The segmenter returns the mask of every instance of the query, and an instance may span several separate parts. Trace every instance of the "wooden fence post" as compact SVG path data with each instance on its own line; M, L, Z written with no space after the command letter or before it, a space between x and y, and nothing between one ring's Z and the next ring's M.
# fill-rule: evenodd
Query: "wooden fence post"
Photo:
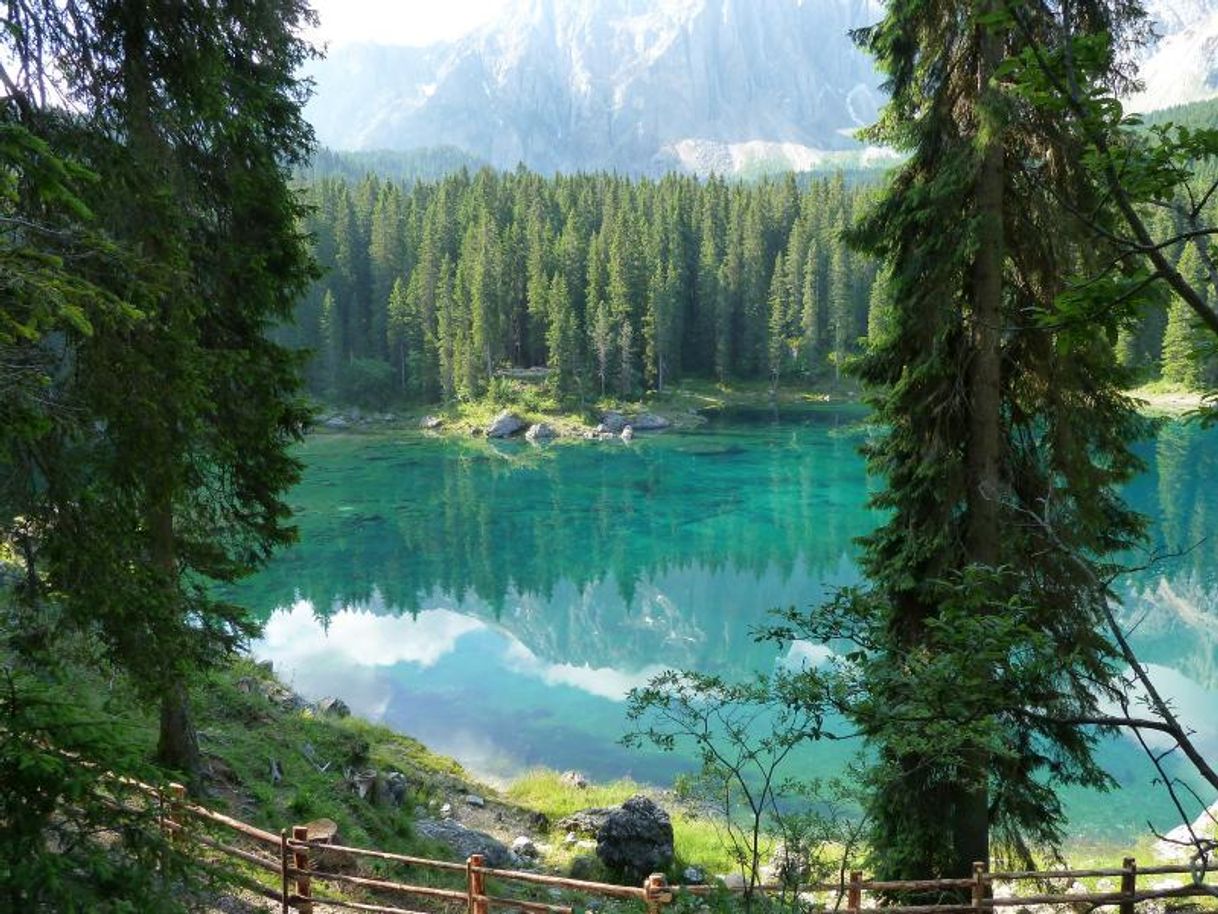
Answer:
M468 914L488 914L488 904L481 896L485 896L485 877L481 870L484 865L484 856L479 854L472 854L467 861L467 880Z
M986 897L986 884L987 862L979 861L973 863L973 872L972 903L974 910L979 911L983 908L984 901Z
M848 890L847 905L847 911L851 914L857 914L861 909L861 893L862 871L852 871L850 875L850 881Z
M666 877L661 873L652 873L644 882L645 903L648 914L660 914L662 906L672 901L673 895L669 889Z
M281 829L280 834L281 889L281 914L289 914L289 855L287 833L287 829Z
M1123 860L1123 872L1121 880L1121 893L1125 896L1120 903L1120 914L1134 914L1135 908L1134 896L1136 889L1136 880L1137 870L1135 858L1128 857Z
M309 875L308 834L308 826L293 826L292 835L294 843L293 852L293 866L297 870L296 881L296 894L299 899L296 903L296 909L303 914L312 914L313 910L311 899L311 883Z

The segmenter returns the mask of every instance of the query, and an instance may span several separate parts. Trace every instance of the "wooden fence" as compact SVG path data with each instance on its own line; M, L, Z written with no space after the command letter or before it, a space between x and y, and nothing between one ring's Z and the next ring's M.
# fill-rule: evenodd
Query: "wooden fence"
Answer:
M574 914L575 906L490 893L487 882L559 890L557 901L566 893L639 902L648 914L658 914L681 895L705 896L725 889L703 885L669 885L662 874L652 874L638 887L609 884L489 867L478 854L461 863L416 857L338 844L311 837L305 825L275 834L186 800L184 788L173 784L165 791L127 779L121 780L158 803L160 827L183 849L193 846L226 855L273 876L275 888L248 877L236 877L239 884L279 904L283 913L312 914L315 904L379 914L421 914L398 904L397 899L420 899L466 909L466 914L491 914L492 909L510 909L527 914ZM1118 907L1120 914L1134 914L1136 904L1151 900L1218 896L1218 887L1206 884L1205 858L1187 865L1138 866L1133 858L1125 858L1121 867L1048 871L991 872L985 863L975 863L971 878L890 882L866 879L860 870L835 883L755 886L753 891L811 899L816 894L826 909L853 914L878 905L879 899L905 893L932 899L937 894L948 900L935 903L884 906L884 914L956 914L1033 906ZM342 872L334 860L356 861L361 858L405 865L430 873L445 875L459 887L415 884ZM1119 890L1098 892L1057 891L1052 883L1090 878L1119 879ZM356 901L333 894L339 886L351 887L378 901ZM1148 877L1179 877L1180 884L1147 886ZM1015 886L1033 883L1038 894L1016 894Z

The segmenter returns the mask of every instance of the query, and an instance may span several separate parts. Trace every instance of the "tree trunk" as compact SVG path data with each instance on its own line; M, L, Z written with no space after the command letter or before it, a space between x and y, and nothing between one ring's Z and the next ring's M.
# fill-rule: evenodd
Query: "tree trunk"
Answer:
M158 763L183 773L189 786L194 785L201 767L197 739L189 708L189 697L185 682L174 669L173 658L165 658L168 669L166 673L167 683L161 699L160 728L157 751ZM150 549L152 564L161 574L161 583L166 591L166 600L177 601L177 580L172 509L167 497L163 496L149 513Z
M978 248L973 265L973 287L970 335L969 408L969 438L966 462L968 514L966 532L967 563L995 567L1000 563L1000 457L1002 437L1001 396L1001 339L1004 230L1003 225L1004 147L989 79L1000 57L999 37L983 23L979 28L978 84L980 137L985 144L976 184ZM955 858L953 877L968 877L974 861L989 861L988 756L979 746L972 754L953 827Z
M162 695L160 717L160 730L157 751L157 759L160 764L183 773L190 787L197 781L201 766L197 736L190 711L189 695L184 682L179 679Z

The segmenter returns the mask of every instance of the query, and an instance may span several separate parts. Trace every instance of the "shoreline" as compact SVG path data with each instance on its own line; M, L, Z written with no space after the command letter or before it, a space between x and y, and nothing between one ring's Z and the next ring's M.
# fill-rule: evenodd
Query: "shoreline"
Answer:
M564 818L580 810L616 806L632 795L641 794L653 800L672 815L678 866L693 865L712 875L731 871L724 847L709 851L721 827L715 816L693 798L683 798L672 788L625 778L608 782L590 780L577 772L561 772L538 765L506 780L484 777L454 757L439 755L405 732L352 712L339 695L309 701L283 682L267 662L258 662L251 656L238 662L214 684L228 698L237 698L232 689L249 696L235 704L246 705L254 698L270 713L259 722L268 726L266 735L247 731L242 736L258 746L258 761L269 754L284 760L288 786L304 771L287 769L288 752L270 731L286 728L320 747L347 744L357 734L374 787L368 799L352 797L350 777L311 764L312 793L348 796L346 827L364 828L364 817L383 817L385 801L375 794L383 780L403 775L415 800L400 810L428 836L429 822L450 821L459 835L470 829L495 839L506 851L520 834L535 842L539 852L531 864L554 873L565 873L578 857L586 861L592 848L585 834L579 844L565 837ZM1061 856L1073 868L1116 866L1124 856L1133 856L1146 865L1179 862L1172 848L1148 833L1129 840L1103 841L1093 834L1081 833L1066 837ZM237 785L261 781L233 759L219 767L239 776L228 786L235 800L242 793ZM249 796L265 815L288 798L267 804L268 797ZM323 791L319 786L324 779L332 785ZM214 734L217 720L206 720ZM1167 834L1176 838L1181 826ZM1192 826L1201 825L1204 814Z
M630 401L603 398L580 409L562 409L528 395L528 391L503 402L484 400L410 407L401 411L366 411L359 408L319 404L315 423L307 434L419 431L438 436L490 440L525 439L525 431L533 426L545 426L547 432L531 443L609 440L620 438L621 426L616 419L600 431L606 417L622 417L628 425L632 417L659 417L663 427L632 429L645 435L658 431L685 433L696 430L708 422L707 413L736 410L771 410L781 412L828 407L863 406L862 394L856 389L829 389L822 387L790 387L771 392L767 384L720 385L696 382L677 386L665 392ZM1181 421L1208 408L1205 393L1145 386L1125 391L1142 416ZM487 434L495 419L508 413L520 423L518 429L506 435Z

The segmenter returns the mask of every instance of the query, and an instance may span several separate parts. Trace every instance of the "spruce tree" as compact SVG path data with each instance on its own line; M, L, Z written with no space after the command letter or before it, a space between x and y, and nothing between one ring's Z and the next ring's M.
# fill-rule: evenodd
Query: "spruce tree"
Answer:
M885 261L891 275L893 307L889 331L865 355L859 368L885 432L864 450L885 487L872 501L890 518L863 542L868 589L849 594L793 629L805 635L850 630L863 648L851 662L866 693L850 706L876 753L868 796L873 863L879 878L966 877L975 860L989 860L992 836L998 856L1030 863L1033 848L1054 848L1062 837L1062 808L1053 788L1064 783L1105 784L1092 756L1095 737L1072 723L1096 711L1096 683L1109 683L1111 647L1096 631L1108 594L1095 584L1104 557L1134 541L1142 525L1121 503L1115 489L1139 467L1127 447L1137 428L1107 341L1051 327L1068 276L1096 254L1059 199L1089 193L1089 178L1070 164L1079 161L1077 136L1057 131L1029 99L1003 92L1001 65L1024 48L1002 5L897 5L859 37L888 76L893 97L872 137L908 151L909 158L851 237L861 250ZM1036 6L1040 41L1101 42L1121 25L1107 4L1095 3L1067 10ZM839 266L832 291L837 350L854 330L843 332ZM1112 56L1090 55L1098 69L1111 65ZM1036 164L1047 159L1061 166L1044 173Z

